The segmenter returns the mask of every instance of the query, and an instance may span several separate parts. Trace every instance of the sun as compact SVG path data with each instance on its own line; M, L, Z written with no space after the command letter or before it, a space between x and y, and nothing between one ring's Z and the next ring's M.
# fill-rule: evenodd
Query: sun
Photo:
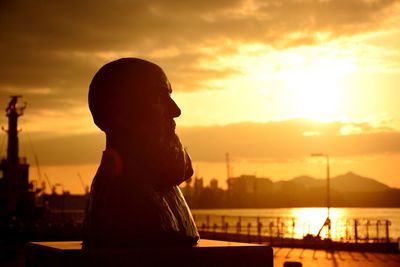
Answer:
M337 120L344 117L343 110L343 87L341 83L344 73L344 67L333 61L332 64L320 66L319 64L308 66L300 66L283 72L283 76L284 90L286 90L287 102L287 107L293 117L299 117L321 122L329 122Z
M294 116L313 120L321 122L327 122L336 120L340 116L342 91L338 82L338 77L326 71L317 69L310 69L300 70L302 69L291 72L285 80L285 83L289 101L289 110L291 110Z

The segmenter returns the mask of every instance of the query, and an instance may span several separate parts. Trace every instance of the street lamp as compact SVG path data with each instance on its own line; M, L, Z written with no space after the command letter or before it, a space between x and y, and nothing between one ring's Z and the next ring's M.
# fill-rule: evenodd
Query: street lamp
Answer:
M326 159L326 165L327 185L327 193L326 191L327 199L327 217L323 225L320 230L319 229L318 236L319 236L322 229L326 226L328 227L328 239L331 239L331 229L330 210L330 168L329 155L321 153L314 153L310 155L313 157L325 157Z

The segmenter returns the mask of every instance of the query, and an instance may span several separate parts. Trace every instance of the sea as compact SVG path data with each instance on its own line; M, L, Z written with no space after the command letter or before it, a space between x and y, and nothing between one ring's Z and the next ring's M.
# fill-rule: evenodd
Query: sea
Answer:
M231 225L235 225L239 221L243 222L248 221L253 218L254 223L259 217L258 221L264 222L264 226L279 223L286 226L286 234L291 235L296 238L301 238L308 234L316 235L324 223L328 215L328 208L269 208L267 209L191 209L197 225L201 225L202 221L208 214L208 221L211 217L218 225L217 218L223 218L224 222L231 222ZM385 238L387 234L387 225L391 242L399 242L400 238L400 208L330 208L329 213L332 227L331 232L333 239L348 239L354 236L354 225L357 224L357 233L359 238L367 238L372 239ZM324 227L321 235L327 234Z

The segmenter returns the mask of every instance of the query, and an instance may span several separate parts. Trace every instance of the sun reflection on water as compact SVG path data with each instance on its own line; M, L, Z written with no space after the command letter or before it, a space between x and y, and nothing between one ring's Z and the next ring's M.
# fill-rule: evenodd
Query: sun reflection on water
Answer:
M308 234L317 235L322 226L323 226L328 214L327 208L298 208L296 209L292 209L292 216L296 219L296 223L294 231L295 233L295 238L301 238ZM344 215L342 209L330 209L331 229L331 238L336 239L343 236L343 229L337 224ZM327 227L324 227L321 231L320 236L327 239L328 235Z

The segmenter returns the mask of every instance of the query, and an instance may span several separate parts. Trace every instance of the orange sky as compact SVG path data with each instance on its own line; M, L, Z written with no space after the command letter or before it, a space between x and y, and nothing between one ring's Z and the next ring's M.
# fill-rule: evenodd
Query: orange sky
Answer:
M0 106L6 108L9 94L23 94L28 104L25 116L21 118L21 151L34 166L33 149L38 156L42 173L47 173L52 181L65 184L66 189L76 192L82 190L77 173L89 184L104 147L103 136L92 123L86 100L89 81L97 69L108 61L125 56L141 57L155 62L164 68L172 84L174 98L183 111L178 123L178 132L191 154L200 175L207 179L217 177L223 187L226 178L225 153L230 152L234 175L255 174L275 179L287 179L303 174L324 177L324 161L309 158L310 153L317 152L328 153L332 158L332 175L352 171L373 178L394 187L400 187L400 170L396 167L400 161L400 75L400 1L359 0L305 1L202 1L196 2L166 1L87 1L77 4L70 1L42 2L33 1L11 1L1 4L0 21L3 29L0 38ZM1 154L5 154L5 133L0 138ZM0 124L7 125L6 116L0 116ZM37 171L32 168L31 179L37 179Z

